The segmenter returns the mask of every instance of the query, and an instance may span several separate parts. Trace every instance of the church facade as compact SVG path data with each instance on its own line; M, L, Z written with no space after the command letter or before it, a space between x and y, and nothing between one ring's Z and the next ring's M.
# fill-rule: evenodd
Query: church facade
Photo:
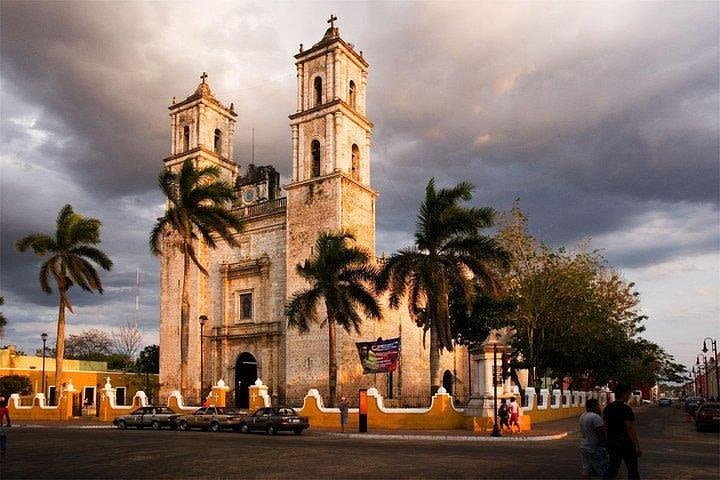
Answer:
M234 104L228 107L215 98L204 76L195 93L170 106L171 130L171 155L163 161L166 168L175 170L189 157L198 165L216 165L222 171L222 178L234 184L238 196L233 210L244 220L244 230L237 234L240 248L231 248L222 241L214 251L199 242L198 257L209 273L208 277L192 268L189 281L191 311L187 345L181 346L180 315L182 280L182 255L172 247L172 238L166 238L161 259L160 360L161 397L179 389L188 398L196 399L220 378L233 387L236 406L247 405L247 389L258 377L267 385L272 396L282 403L300 399L311 387L328 394L328 326L314 325L305 335L288 328L283 309L288 298L307 285L295 272L295 266L310 257L318 232L350 229L356 234L357 244L375 256L375 209L378 193L370 186L372 124L366 112L368 64L361 52L342 39L332 17L330 27L319 42L295 55L297 74L297 110L289 116L292 146L292 173L288 183L281 187L279 174L272 165L239 167L233 156ZM395 310L384 307L382 321L365 321L360 335L337 329L338 391L354 396L359 388L375 387L387 398L424 395L429 391L429 344L404 307ZM354 342L379 339L401 337L401 353L398 369L391 374L364 375ZM441 355L441 374L444 386L462 396L469 391L468 354L463 347ZM209 320L202 326L197 319L202 315Z

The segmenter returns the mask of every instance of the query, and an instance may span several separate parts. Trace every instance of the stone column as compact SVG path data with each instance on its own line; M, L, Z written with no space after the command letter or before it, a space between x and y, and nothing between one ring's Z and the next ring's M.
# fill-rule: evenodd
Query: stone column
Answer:
M303 99L304 95L303 88L303 65L298 63L297 68L297 112L302 111L303 107Z
M367 76L368 76L367 72L363 71L362 73L360 91L358 97L357 105L359 110L362 115L366 115L366 102L367 80Z
M234 142L233 142L235 130L235 122L231 121L229 123L229 132L227 136L227 158L232 162L234 158ZM233 180L235 179L230 179Z
M334 56L334 94L333 98L337 99L341 98L340 87L341 89L341 76L342 64L341 66L342 58L342 53L339 49L335 49Z
M336 98L335 93L334 69L335 67L333 57L334 57L333 52L328 52L326 55L326 82L324 90L325 96L325 101L328 102Z
M298 127L298 136L299 140L298 147L298 174L297 181L301 181L305 179L305 158L306 140L304 136L304 127L301 123Z
M293 181L299 181L299 167L298 163L299 157L298 145L299 141L299 129L297 125L293 125L291 128L292 134L292 177Z
M171 117L171 155L175 155L177 152L177 139L178 135L177 126L177 115L173 114Z
M341 136L343 132L342 124L343 120L343 114L337 111L334 115L335 127L334 132L335 136L334 143L334 161L333 170L339 169L345 171L347 171L344 159L345 157L343 149L344 145Z
M336 150L335 125L333 121L333 115L329 113L325 117L325 122L326 130L324 152L325 153L323 165L321 169L321 175L329 174L334 170L336 161Z
M370 185L370 160L371 144L372 132L366 131L365 139L365 143L363 146L361 162L361 176L360 178L361 182L367 185Z

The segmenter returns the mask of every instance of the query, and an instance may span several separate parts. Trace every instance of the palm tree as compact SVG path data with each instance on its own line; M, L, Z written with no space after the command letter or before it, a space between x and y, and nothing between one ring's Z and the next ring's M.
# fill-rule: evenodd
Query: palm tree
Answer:
M449 293L451 288L465 299L465 305L471 305L474 294L473 279L489 293L499 292L499 280L494 268L508 264L509 255L495 239L482 235L480 230L494 226L496 211L487 207L479 208L462 206L459 202L471 200L474 186L464 181L452 188L436 189L432 178L426 188L426 196L420 208L416 223L415 245L400 250L389 258L382 267L375 286L379 292L388 291L390 308L399 308L401 299L407 295L409 312L418 325L430 331L430 373L431 393L435 393L439 387L439 354L442 349L453 350L453 334L449 318Z
M168 205L164 216L158 219L151 233L149 243L151 252L156 255L161 255L163 238L169 237L174 245L183 255L183 278L181 308L181 340L180 349L181 371L181 390L187 388L187 365L189 334L189 320L190 308L188 282L192 262L204 276L209 275L197 257L195 242L203 242L212 249L217 248L216 235L233 247L240 246L233 234L242 230L242 222L227 205L235 199L235 191L230 184L219 179L221 170L215 166L196 168L188 158L177 173L167 170L163 171L158 178L159 186L168 201Z
M41 289L48 294L52 294L51 279L56 283L59 296L59 309L57 326L55 384L61 386L65 341L65 309L74 312L68 297L69 290L75 285L88 292L102 294L103 290L101 282L93 263L108 271L112 268L113 263L104 252L93 246L100 243L100 230L103 222L95 218L85 217L73 211L72 205L65 205L59 212L56 223L56 231L54 237L43 233L32 233L16 242L16 249L21 252L31 249L38 257L50 256L40 267L39 278Z
M2 312L0 312L0 336L1 338L4 334L4 328L7 324L7 320ZM4 305L4 296L0 296L0 306Z
M349 244L355 240L354 233L342 230L336 233L320 232L315 244L313 256L303 264L297 264L296 269L299 276L309 283L309 287L295 292L286 306L285 312L290 327L296 328L302 333L308 332L311 323L319 323L318 308L322 298L326 312L326 321L328 326L329 376L329 405L333 406L336 400L337 380L336 336L336 325L342 326L349 334L353 328L358 334L363 320L359 310L369 319L375 320L381 317L380 307L371 289L365 284L374 282L377 272L376 268L368 263L369 254L359 247Z

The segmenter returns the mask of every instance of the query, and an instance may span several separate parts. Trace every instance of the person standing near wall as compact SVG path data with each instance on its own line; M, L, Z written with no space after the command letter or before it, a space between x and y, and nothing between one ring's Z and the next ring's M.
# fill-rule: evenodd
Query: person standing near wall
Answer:
M508 411L510 416L509 421L509 427L513 432L512 427L517 425L517 431L513 433L521 433L520 418L520 412L518 404L514 395L510 400L510 404L508 407Z
M633 410L627 404L631 394L631 389L630 385L619 383L614 390L616 400L609 404L602 413L606 430L609 456L609 464L603 478L608 479L613 479L617 477L621 462L625 462L629 480L639 479L638 460L642 453L640 448L637 434L634 423L635 417Z
M588 479L592 476L602 477L607 469L608 462L607 457L607 453L603 446L606 444L606 434L603 420L600 414L600 407L597 399L589 399L586 403L586 412L581 415L579 419L581 440L580 441L580 449L582 464L582 470L581 479Z
M6 426L11 428L11 421L9 412L6 401L4 399L0 401L0 455L5 455L6 451L7 438L5 428L3 425L3 421L5 418L7 422Z
M348 423L349 417L349 402L346 397L347 396L342 396L339 405L340 415L341 433L345 433L345 428Z

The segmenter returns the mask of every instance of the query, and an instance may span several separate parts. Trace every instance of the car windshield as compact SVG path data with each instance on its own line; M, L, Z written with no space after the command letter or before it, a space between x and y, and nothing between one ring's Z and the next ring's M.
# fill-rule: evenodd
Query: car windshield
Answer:
M277 414L280 415L287 416L291 416L296 415L295 411L291 408L280 408L278 409L277 410Z
M703 412L720 412L720 404L706 404L701 406L699 410Z

